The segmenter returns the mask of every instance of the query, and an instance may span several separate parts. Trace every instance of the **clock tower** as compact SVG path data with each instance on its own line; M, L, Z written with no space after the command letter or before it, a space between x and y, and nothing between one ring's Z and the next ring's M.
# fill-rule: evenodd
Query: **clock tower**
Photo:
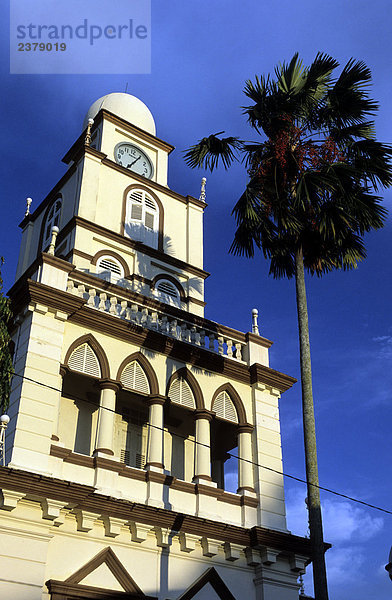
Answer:
M203 214L206 207L204 192L197 198L170 190L167 180L168 158L174 147L157 137L153 115L140 100L128 94L113 93L94 102L87 113L82 134L63 158L69 169L32 214L29 208L21 224L23 234L15 286L9 291L16 317L14 362L16 374L11 395L7 436L7 467L0 467L0 524L8 538L3 597L46 600L101 598L217 599L298 600L298 578L311 558L310 541L292 535L286 527L278 399L296 380L270 367L268 353L272 342L259 335L255 313L252 331L245 333L205 318L203 250Z

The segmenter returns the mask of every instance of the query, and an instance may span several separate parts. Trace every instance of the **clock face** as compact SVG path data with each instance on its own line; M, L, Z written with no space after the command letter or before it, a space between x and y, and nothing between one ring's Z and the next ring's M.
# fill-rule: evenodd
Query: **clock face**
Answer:
M153 167L151 161L143 151L138 147L124 141L123 143L117 144L114 151L114 156L117 163L130 170L149 179L153 177Z

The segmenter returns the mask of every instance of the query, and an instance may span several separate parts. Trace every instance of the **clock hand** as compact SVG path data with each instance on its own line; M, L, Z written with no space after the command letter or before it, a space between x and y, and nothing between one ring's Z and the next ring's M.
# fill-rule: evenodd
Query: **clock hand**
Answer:
M140 155L139 157L127 166L127 168L129 168L133 166L141 157Z

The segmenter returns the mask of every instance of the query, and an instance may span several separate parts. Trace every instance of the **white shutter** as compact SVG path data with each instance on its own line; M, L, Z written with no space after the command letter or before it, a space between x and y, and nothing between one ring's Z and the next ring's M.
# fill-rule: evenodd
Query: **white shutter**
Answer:
M89 375L100 378L101 376L101 372L99 362L94 352L88 344L84 343L73 351L68 361L68 365L70 369Z
M167 304L179 307L181 306L180 295L178 290L175 285L167 280L159 280L156 286L155 291L155 295L157 299Z
M131 191L128 196L127 207L127 221L125 225L125 234L135 240L139 241L156 248L158 241L158 231L159 209L154 199L144 190L136 190Z
M194 397L191 389L187 381L183 378L178 378L171 384L169 392L169 396L172 402L176 403L191 409L195 409L196 405Z
M238 423L238 418L236 410L233 402L230 397L228 393L224 390L218 394L213 403L212 409L216 414L216 416L235 423Z
M126 366L122 372L120 380L122 384L125 388L133 390L141 393L148 394L150 393L149 383L146 375L139 363L135 360L130 363Z
M109 255L100 258L97 264L97 274L101 277L110 282L115 283L120 279L124 278L124 271L122 265L114 258Z

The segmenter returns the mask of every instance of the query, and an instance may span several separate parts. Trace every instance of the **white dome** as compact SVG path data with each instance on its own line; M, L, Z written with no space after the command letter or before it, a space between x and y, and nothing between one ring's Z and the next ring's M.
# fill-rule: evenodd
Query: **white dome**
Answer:
M154 119L148 107L140 100L134 96L126 93L110 93L96 100L90 107L85 118L83 128L87 127L89 117L94 119L98 113L102 108L107 110L119 117L147 132L155 136L156 130Z

